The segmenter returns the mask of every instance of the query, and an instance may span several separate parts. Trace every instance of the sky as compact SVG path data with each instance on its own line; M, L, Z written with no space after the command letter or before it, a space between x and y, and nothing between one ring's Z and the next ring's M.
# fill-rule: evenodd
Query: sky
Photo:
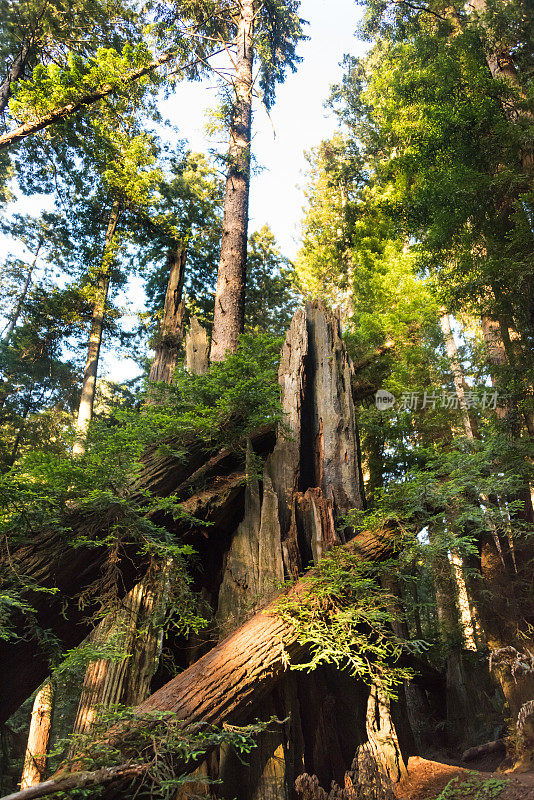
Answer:
M331 86L340 80L342 73L340 63L345 53L356 55L364 53L365 44L357 39L355 33L362 10L354 0L302 0L299 14L310 23L305 27L309 40L300 44L297 52L303 59L295 74L289 73L284 83L278 86L275 104L269 116L258 102L254 115L252 148L257 167L251 183L250 212L250 233L267 223L275 235L279 249L287 258L294 258L298 250L300 222L303 215L307 165L305 153L333 134L337 127L335 116L324 108ZM207 79L202 83L178 84L171 96L160 103L161 114L177 127L179 137L188 141L189 148L195 151L207 152L218 144L205 134L209 110L218 104L214 80ZM129 359L119 359L104 351L101 375L122 382L138 373L137 365ZM51 201L41 196L20 199L11 210L37 215ZM128 299L138 311L142 305L142 284L135 279L129 283ZM22 257L20 249L13 243L9 250Z

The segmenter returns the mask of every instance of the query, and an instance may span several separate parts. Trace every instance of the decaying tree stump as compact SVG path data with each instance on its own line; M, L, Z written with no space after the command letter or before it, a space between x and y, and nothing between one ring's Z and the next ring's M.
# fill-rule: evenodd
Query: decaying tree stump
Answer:
M177 364L179 349L183 339L184 305L182 298L185 275L185 264L188 250L183 242L175 243L169 247L167 258L167 270L169 275L164 304L163 314L157 341L154 345L155 354L149 375L149 381L153 383L164 382L170 384Z
M359 471L358 437L351 391L351 367L335 316L314 304L296 312L283 347L279 375L284 422L274 445L267 432L250 440L248 451L246 484L227 506L210 506L212 516L225 511L218 527L225 535L208 528L205 548L199 550L199 559L213 558L213 542L226 550L218 584L208 587L221 635L241 626L139 706L140 712L171 711L188 726L200 721L214 724L247 722L251 714L263 718L275 716L285 723L262 735L248 765L242 765L230 751L220 754L217 777L223 778L220 794L243 800L284 800L292 795L296 778L305 773L317 776L318 786L343 785L356 752L391 781L398 780L404 768L399 741L408 726L401 704L394 711L376 686L371 693L363 684L329 666L307 675L287 670L287 657L297 658L303 649L292 626L271 613L253 613L268 602L283 579L296 578L333 546L350 540L351 531L339 523L344 514L363 505ZM164 495L174 492L186 500L197 479L231 482L237 463L231 453L215 454L207 463L193 445L188 466L161 457L147 458L138 482ZM393 535L382 538L361 536L345 545L372 559L390 552ZM174 535L187 536L187 531L175 526ZM265 461L258 466L257 455L263 453ZM360 785L366 771L359 769Z
M223 630L227 630L272 596L279 581L298 576L306 566L317 562L332 546L344 542L344 532L336 529L336 521L350 510L363 507L359 473L358 437L351 388L351 367L336 318L321 307L309 304L295 314L282 350L279 378L285 430L280 432L274 450L264 465L261 486L254 476L247 485L244 519L232 538L218 599L217 618ZM274 715L288 721L277 731L263 734L246 767L228 753L221 759L220 774L224 781L222 795L230 794L241 800L281 800L290 796L296 776L306 769L318 773L323 783L340 780L351 763L355 747L366 738L361 719L365 718L366 690L354 681L341 679L331 670L318 670L317 674L305 676L287 675L278 688L263 700L259 716L266 719ZM390 715L388 737L381 728L368 728L367 735L374 744L371 757L383 756L384 771L397 781L404 767ZM341 729L340 720L349 727L349 733Z
M185 368L190 372L197 374L204 374L207 370L209 366L209 340L207 332L200 324L196 316L191 319L190 327L186 334L185 345Z

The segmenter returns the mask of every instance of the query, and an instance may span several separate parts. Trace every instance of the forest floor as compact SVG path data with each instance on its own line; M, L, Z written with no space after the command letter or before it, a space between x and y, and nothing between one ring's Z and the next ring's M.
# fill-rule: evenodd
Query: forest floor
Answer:
M475 762L476 768L467 769L454 764L430 760L416 756L409 758L408 775L396 788L396 793L399 800L434 800L441 796L440 800L502 800L534 800L534 771L520 773L504 774L493 771L496 767L488 758L488 763Z

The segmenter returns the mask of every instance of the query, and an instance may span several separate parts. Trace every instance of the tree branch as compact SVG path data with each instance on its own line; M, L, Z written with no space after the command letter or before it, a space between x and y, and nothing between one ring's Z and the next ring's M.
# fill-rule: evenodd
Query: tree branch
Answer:
M122 78L120 84L104 84L97 89L84 95L72 102L55 109L37 120L27 122L0 137L0 150L5 149L17 143L27 137L53 124L61 121L71 116L82 108L93 104L105 97L118 91L121 86L127 85L152 72L161 66L171 61L176 57L177 53L173 51L163 55L146 65L128 73ZM180 65L176 71L190 68L200 63L206 64L206 59L200 56L190 62ZM205 57L210 58L224 51L223 48Z

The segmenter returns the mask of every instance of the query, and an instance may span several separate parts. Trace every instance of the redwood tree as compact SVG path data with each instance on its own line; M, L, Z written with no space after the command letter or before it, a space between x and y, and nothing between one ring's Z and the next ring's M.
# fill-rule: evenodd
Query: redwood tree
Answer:
M294 71L299 58L295 54L295 45L303 38L302 22L297 14L300 3L295 0L276 0L261 4L252 0L240 0L236 27L233 90L234 95L230 121L228 161L222 236L215 305L212 343L210 356L212 361L222 361L227 353L236 351L239 334L243 331L246 275L251 151L252 99L254 92L254 79L253 75L255 56L260 60L260 86L263 104L269 109L273 103L276 82L283 80L287 65Z

